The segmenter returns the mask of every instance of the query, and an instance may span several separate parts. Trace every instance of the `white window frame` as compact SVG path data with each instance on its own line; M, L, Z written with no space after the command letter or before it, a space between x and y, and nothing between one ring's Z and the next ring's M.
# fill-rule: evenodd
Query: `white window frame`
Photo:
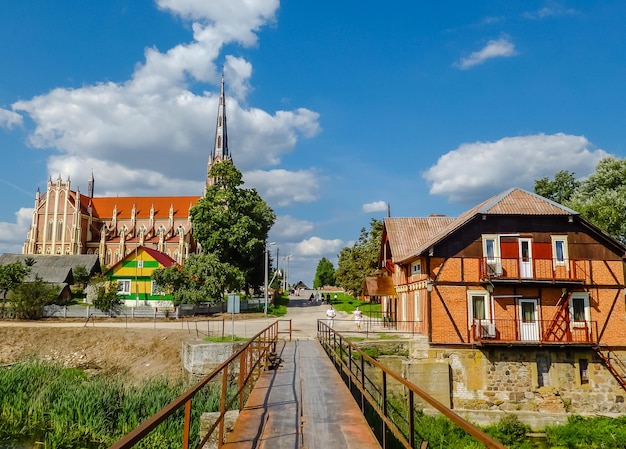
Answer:
M554 264L556 266L564 266L569 267L568 261L569 257L568 256L568 243L567 236L556 236L551 236L552 246L552 252ZM562 245L562 256L563 256L562 260L558 259L557 255L558 253L557 249L559 241Z
M491 318L493 315L491 297L487 290L467 290L468 312L468 323L470 330L474 322L474 315L473 296L484 296L485 312L485 317L481 320L491 322Z
M120 295L127 295L131 294L132 288L132 281L129 279L118 279L117 282L117 287L118 289L117 294Z
M421 260L419 260L411 263L411 275L420 275L422 274L421 265Z
M483 255L488 263L495 263L500 261L500 253L499 236L495 234L486 234L482 236ZM491 255L488 254L488 242L493 240L493 254Z
M569 303L570 323L571 327L585 327L590 320L589 292L575 292L570 295ZM583 299L584 315L584 321L576 321L574 318L574 299Z
M151 295L154 296L163 296L166 294L165 290L159 287L156 283L156 281L152 280L151 283Z

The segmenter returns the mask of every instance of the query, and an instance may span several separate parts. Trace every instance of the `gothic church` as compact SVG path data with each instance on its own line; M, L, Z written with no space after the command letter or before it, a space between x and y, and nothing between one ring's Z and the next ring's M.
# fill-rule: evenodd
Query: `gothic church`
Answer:
M60 177L54 182L49 178L46 192L42 194L38 189L36 195L32 223L22 250L22 254L57 255L98 254L101 266L106 267L113 265L140 246L160 251L181 264L190 254L197 252L198 247L193 237L190 210L201 196L108 197L94 197L95 182L93 172L89 182L87 195L83 195L79 189L72 191L69 177L64 183ZM206 184L211 185L214 181L208 177L208 172L214 164L231 158L228 148L225 104L224 81L222 77L217 116L215 142L209 158Z

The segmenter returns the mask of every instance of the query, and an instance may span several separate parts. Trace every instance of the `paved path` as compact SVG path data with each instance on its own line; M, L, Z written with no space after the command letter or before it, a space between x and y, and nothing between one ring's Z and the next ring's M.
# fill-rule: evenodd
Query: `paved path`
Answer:
M380 447L361 411L319 343L313 340L301 340L281 343L276 351L283 361L276 370L264 372L259 379L224 446L225 449L278 449L325 448L372 449Z

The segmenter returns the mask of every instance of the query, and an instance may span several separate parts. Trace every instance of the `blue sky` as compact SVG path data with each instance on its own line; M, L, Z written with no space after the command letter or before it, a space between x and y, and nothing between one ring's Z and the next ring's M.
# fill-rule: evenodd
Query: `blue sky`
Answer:
M625 157L626 51L626 4L621 1L449 1L433 2L391 1L213 0L133 0L42 2L4 2L0 7L0 146L4 158L0 175L0 252L20 252L30 222L35 191L60 175L86 193L88 177L93 169L97 195L201 195L215 127L216 102L222 65L226 76L229 148L249 187L255 187L279 216L269 238L278 243L280 265L290 255L290 281L312 282L316 265L322 256L336 263L339 249L352 243L373 218L385 218L388 203L393 217L414 217L437 213L455 216L491 195L515 186L532 190L535 179L568 169L581 178L592 172L598 160L607 155Z

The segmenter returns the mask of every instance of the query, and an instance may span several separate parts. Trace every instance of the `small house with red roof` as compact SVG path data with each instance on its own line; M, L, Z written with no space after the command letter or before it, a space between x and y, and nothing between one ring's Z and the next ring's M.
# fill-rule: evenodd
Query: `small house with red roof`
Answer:
M149 305L155 307L167 307L173 305L171 294L157 287L151 277L154 270L161 268L166 268L176 264L175 260L161 252L145 246L139 246L134 250L107 270L105 276L118 284L118 294L124 301L127 306Z

